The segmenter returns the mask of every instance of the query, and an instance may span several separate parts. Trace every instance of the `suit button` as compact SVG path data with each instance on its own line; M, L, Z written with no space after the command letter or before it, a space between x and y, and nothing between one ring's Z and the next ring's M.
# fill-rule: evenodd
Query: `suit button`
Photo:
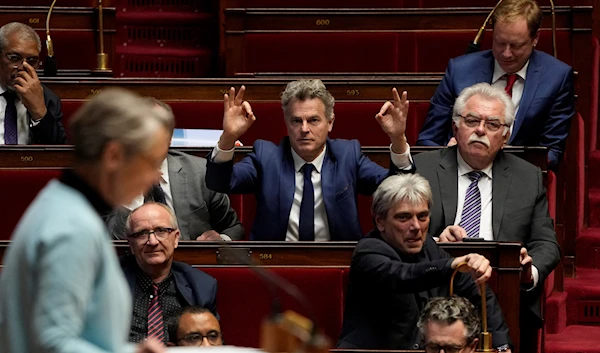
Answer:
M413 346L413 349L416 350L420 348L419 344L415 343Z

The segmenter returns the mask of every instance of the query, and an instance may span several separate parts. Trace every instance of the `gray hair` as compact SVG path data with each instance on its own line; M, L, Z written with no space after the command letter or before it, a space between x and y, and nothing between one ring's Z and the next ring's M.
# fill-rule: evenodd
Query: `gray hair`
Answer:
M328 121L332 120L335 101L333 96L329 93L321 80L317 79L300 79L302 80L293 81L287 84L285 91L281 95L281 99L284 116L287 118L291 117L291 105L296 101L303 101L317 98L321 100L325 107L325 115Z
M504 122L506 125L503 135L506 135L514 121L515 115L515 108L511 99L503 89L495 87L488 83L478 83L462 90L455 102L453 110L453 122L458 128L460 121L460 115L462 115L468 100L474 96L478 96L487 100L497 100L501 102L504 108Z
M129 214L127 218L125 227L126 227L125 231L127 236L131 235L133 232L133 227L131 223L131 218L134 213L138 210L146 206L151 205L156 205L163 208L168 212L169 216L169 222L172 229L178 229L178 224L176 216L173 210L168 206L162 203L154 202L147 202L142 205L138 207L131 212Z
M4 51L8 47L9 43L9 37L16 33L19 40L26 41L34 41L37 46L38 54L41 50L41 40L39 36L34 29L27 25L19 22L12 22L0 27L0 51Z
M170 135L174 127L174 118L172 114L162 109L154 109L153 103L129 91L118 88L110 88L104 90L82 106L70 120L71 139L74 145L76 163L94 163L99 161L106 144L110 141L117 141L124 147L125 153L129 157L148 151L152 146L154 142L152 138L159 129L164 128Z
M407 202L413 205L423 202L427 203L430 209L432 205L432 194L429 182L423 177L418 174L403 174L390 176L383 181L374 193L371 210L373 218L377 216L386 217L389 210L398 202Z
M429 322L441 323L450 325L457 321L462 321L465 326L465 337L468 344L473 342L479 335L481 328L479 315L474 306L468 299L456 295L451 297L442 297L432 298L423 309L418 320L417 325L423 337L425 328Z

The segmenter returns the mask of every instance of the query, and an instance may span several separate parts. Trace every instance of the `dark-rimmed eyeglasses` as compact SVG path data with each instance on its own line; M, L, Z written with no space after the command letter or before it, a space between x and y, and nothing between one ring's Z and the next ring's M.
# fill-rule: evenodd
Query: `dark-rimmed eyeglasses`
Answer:
M466 126L470 128L475 128L481 125L481 121L484 121L484 125L487 130L493 132L497 131L503 126L509 126L508 124L504 124L499 121L494 119L490 120L483 119L472 116L468 116L458 115L463 119Z
M23 58L20 54L14 53L8 53L7 52L6 57L12 66L16 67L20 66L24 61L34 68L38 68L41 62L38 56L33 57Z
M222 342L222 334L217 331L211 331L206 334L208 335L203 335L199 333L193 333L189 334L182 338L177 340L177 343L184 341L189 345L200 346L205 337L207 339L210 345L220 345Z
M130 234L129 237L134 239L140 242L147 242L153 233L157 240L162 240L166 239L169 234L176 230L172 228L158 227L151 230L146 229Z
M440 353L443 349L444 353L458 353L464 348L470 345L466 344L462 346L448 345L439 345L431 343L425 345L425 352L428 353Z

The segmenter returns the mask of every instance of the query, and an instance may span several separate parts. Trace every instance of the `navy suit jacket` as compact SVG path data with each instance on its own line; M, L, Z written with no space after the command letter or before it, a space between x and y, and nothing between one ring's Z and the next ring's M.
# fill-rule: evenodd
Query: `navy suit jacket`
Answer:
M256 215L250 239L268 241L285 240L291 207L293 202L295 186L295 176L294 165L289 138L285 137L279 145L263 140L257 140L253 147L253 152L234 165L233 161L222 163L214 163L209 159L207 166L206 181L208 188L218 192L229 193L254 193L257 203ZM331 139L326 141L327 147L322 169L322 189L331 240L344 241L353 241L362 238L362 232L359 221L357 205L357 194L372 195L377 187L389 174L394 172L380 166L362 154L360 144L355 140Z
M42 85L43 89L45 103L47 110L46 114L37 125L30 127L30 144L46 144L50 145L55 144L65 144L67 141L65 129L62 121L63 115L61 105L60 98L44 85Z
M177 290L181 296L186 301L188 306L195 305L201 306L208 309L219 319L216 308L217 282L215 278L200 270L194 268L187 264L181 262L173 261L171 269ZM122 269L131 291L132 297L135 295L136 277L136 270L139 268L134 256L131 255L121 258L121 265Z
M534 50L529 60L523 94L520 102L509 144L521 146L543 146L549 148L548 159L550 167L556 167L564 149L570 126L570 121L575 112L574 99L574 81L572 68L566 64L543 52ZM494 58L491 49L458 57L450 60L444 77L430 101L430 108L424 125L417 140L417 145L446 145L452 136L452 111L455 100L463 89L481 82L491 83L494 70Z

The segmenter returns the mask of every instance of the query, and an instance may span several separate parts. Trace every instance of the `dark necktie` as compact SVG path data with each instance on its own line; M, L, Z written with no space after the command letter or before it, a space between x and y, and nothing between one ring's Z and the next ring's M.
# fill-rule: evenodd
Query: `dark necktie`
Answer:
M166 205L166 198L165 193L161 187L160 184L156 184L154 185L153 185L150 191L145 195L144 202L155 201L153 202L161 203Z
M481 197L478 182L484 173L480 171L472 171L466 174L471 181L471 183L467 189L461 217L460 225L466 232L470 238L479 236L481 217Z
M15 102L16 95L11 92L7 91L2 94L7 103L5 111L4 122L4 143L8 145L11 144L18 144L17 118L17 112Z
M153 283L153 295L150 296L151 300L148 309L148 337L153 337L163 343L165 337L165 333L163 321L163 312L162 307L159 300L158 285Z
M507 82L506 80L506 85L505 90L507 94L511 97L512 97L512 89L518 77L518 75L514 74L507 74L506 76Z
M314 189L311 178L312 172L314 168L313 164L307 163L302 168L304 176L304 183L302 200L300 206L299 229L299 241L314 241Z

